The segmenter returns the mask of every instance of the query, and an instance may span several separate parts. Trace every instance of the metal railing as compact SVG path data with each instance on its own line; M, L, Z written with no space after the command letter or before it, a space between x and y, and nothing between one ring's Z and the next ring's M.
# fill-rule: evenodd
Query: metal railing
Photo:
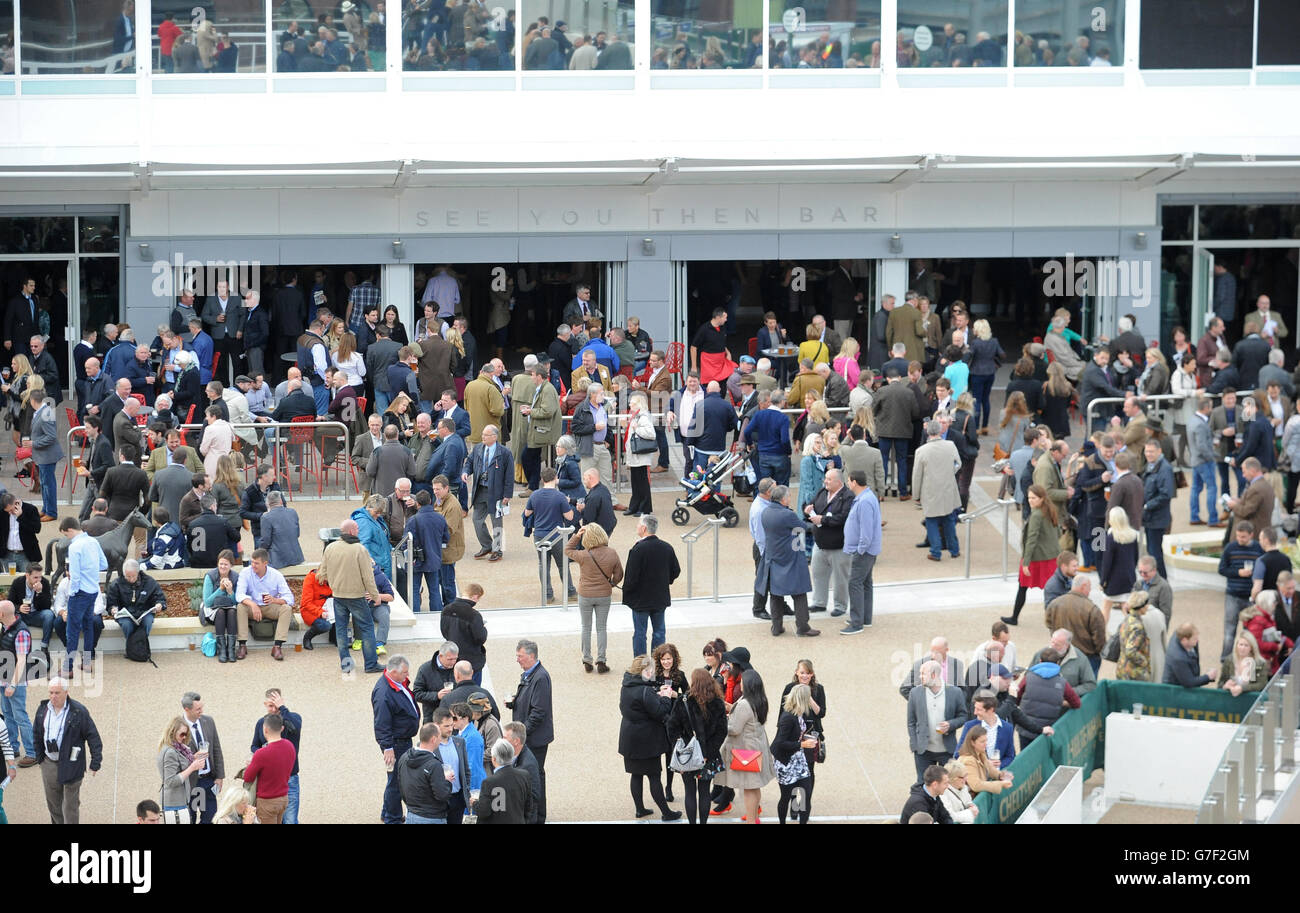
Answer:
M547 605L546 588L549 582L549 569L546 556L553 548L557 542L565 542L576 530L571 525L554 528L546 537L534 541L538 559L540 595L539 604L543 606ZM563 594L561 598L561 608L567 610L568 606L570 579L568 558L562 554L559 561Z
M414 596L416 572L414 568L413 533L408 531L404 535L400 544L391 550L391 558L394 575L399 568L405 571L407 579L407 595L406 600L408 608L415 612Z
M959 515L958 521L965 524L965 578L971 578L972 565L971 550L973 521L1001 508L1003 514L1002 523L1002 579L1006 580L1009 570L1009 523L1010 509L1016 505L1015 499L1001 499L991 502L975 511Z
M264 438L266 431L272 431L271 448L271 463L278 481L283 476L288 479L288 470L280 461L280 444L287 446L316 446L317 442L313 434L313 441L291 444L280 435L281 429L335 428L342 432L343 442L340 452L345 461L350 460L352 445L351 429L342 421L324 420L307 422L229 422L233 429L253 429L259 431L258 438ZM197 431L200 437L206 425L194 424L183 424L178 427L184 431ZM354 497L345 484L342 485L342 500L350 500ZM320 473L336 467L332 464L326 465L322 454ZM191 445L196 454L200 456L198 442Z
M1093 420L1094 407L1100 404L1109 405L1122 405L1130 397L1098 397L1090 401L1085 412L1085 434L1090 434ZM1139 403L1155 403L1175 401L1181 402L1190 399L1199 399L1198 395L1192 394L1187 395L1179 394L1156 394L1152 395L1134 395ZM1218 399L1222 397L1222 393L1210 393L1206 392L1199 395L1211 399ZM1238 398L1254 394L1254 390L1236 390Z
M1217 765L1197 814L1196 824L1232 824L1265 823L1278 812L1277 804L1285 794L1294 792L1297 763L1296 747L1297 727L1300 721L1300 665L1293 662L1291 672L1277 674L1265 687L1249 710L1243 716L1241 724Z
M687 545L687 570L686 575L687 597L691 599L693 591L693 549L696 543L703 535L706 528L712 527L713 533L714 556L713 563L712 598L715 603L720 601L719 590L719 528L726 523L721 517L708 517L694 528L682 535L681 540Z

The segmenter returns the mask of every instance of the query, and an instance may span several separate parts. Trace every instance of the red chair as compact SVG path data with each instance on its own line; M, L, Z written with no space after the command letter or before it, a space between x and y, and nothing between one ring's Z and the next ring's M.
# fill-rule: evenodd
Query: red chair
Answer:
M757 358L757 337L750 337L748 341L748 353L751 358Z
M147 408L146 398L144 394L132 393L130 397L140 403L142 411L137 415L135 419L137 426L146 426L148 421L148 416L144 410Z
M84 430L73 430L72 440L79 439L81 444L80 459L84 460L87 443L86 435ZM76 429L81 425L73 409L65 407L70 429ZM60 486L67 484L70 461L66 463ZM70 490L70 494L75 491L78 475L74 473Z
M191 404L186 417L181 426L192 424L193 418L198 404ZM186 445L186 430L182 427L180 430L180 445Z
M626 377L630 380L635 379L634 365L622 365L618 373L619 374Z
M221 353L219 352L214 353L211 375L214 380L218 379L217 370L220 361Z
M684 363L686 348L685 344L681 342L676 341L669 343L665 364L666 370L671 374L679 374L683 373Z
M316 468L316 427L295 428L291 425L315 422L315 416L299 416L292 419L289 433L288 446L297 448L299 480L298 491L302 491L303 474L314 475L318 480L318 497L322 489L320 481L321 473ZM287 468L284 474L286 485L290 485Z

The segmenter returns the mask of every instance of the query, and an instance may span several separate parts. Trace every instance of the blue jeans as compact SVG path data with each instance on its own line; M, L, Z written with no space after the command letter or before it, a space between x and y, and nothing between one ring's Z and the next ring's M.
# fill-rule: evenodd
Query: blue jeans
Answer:
M1093 548L1092 536L1087 534L1088 523L1086 513L1082 515L1076 515L1079 547L1082 554L1082 565L1088 568L1096 565L1096 555Z
M443 563L439 574L442 602L444 606L450 602L455 600L457 596L457 589L454 563Z
M1163 577L1167 576L1163 554L1163 540L1165 533L1164 529L1155 530L1150 528L1145 528L1148 554L1155 560L1159 574Z
M54 627L56 617L51 608L39 611L34 611L24 614L19 613L19 616L31 630L39 627L41 634L41 643L48 646Z
M349 621L355 624L361 640L365 671L377 671L381 668L377 658L373 617L370 605L364 597L346 599L334 596L336 637L340 657L341 667L345 672L353 670L354 664L349 652L351 641L349 634Z
M662 468L667 469L670 467L669 456L669 446L667 441L665 429L662 424L656 424L656 440L658 447L658 465Z
M404 756L411 748L409 740L405 742L398 740L394 746L395 763L392 771L388 772L387 782L383 797L381 817L385 824L399 824L403 822L403 811L399 784L398 773Z
M0 708L3 712L11 746L16 750L20 744L25 755L35 757L32 723L26 708L27 684L14 684L14 695L5 697L0 690Z
M103 630L104 624L102 616L92 615L90 619L90 625L92 629L92 655ZM53 626L53 633L67 646L68 639L66 622L56 617Z
M995 378L994 374L984 375L973 375L969 376L970 390L975 402L975 413L973 417L976 427L987 427L991 418L990 397Z
M647 655L646 642L647 625L651 628L652 634L650 646L651 651L666 642L666 634L663 609L653 612L633 611L632 616L634 624L633 643L633 656Z
M382 414L391 402L391 394L383 391L375 390L375 405L374 414Z
M776 484L788 486L789 482L791 467L790 457L782 455L765 455L760 453L758 457L757 472L759 479L771 477Z
M129 638L132 633L138 624L142 624L148 637L151 632L155 617L152 613L144 616L142 622L137 622L132 619L130 615L125 612L122 612L114 619L121 629L124 638Z
M425 818L407 811L405 824L447 824L447 818Z
M416 578L414 582L414 604L411 611L418 613L422 611L422 590L427 590L429 594L429 612L439 612L443 609L441 578L441 570L432 572L416 572Z
M1223 494L1230 494L1230 471L1236 474L1237 485L1237 495L1239 498L1246 485L1243 474L1238 466L1229 467L1227 463L1223 462L1217 463L1220 486Z
M56 471L57 463L37 465L42 491L42 510L45 515L53 517L58 516Z
M940 557L943 548L947 547L953 558L959 557L959 552L955 524L955 515L951 513L940 517L925 517L925 523L929 545L930 554L936 558Z
M374 634L376 646L386 643L389 632L389 625L391 609L389 603L370 604L374 625Z
M68 604L67 631L66 643L68 650L67 668L70 671L82 632L85 631L85 648L88 655L93 656L95 640L95 627L92 620L94 606L98 593L77 591L70 596Z
M896 472L894 478L896 490L900 496L908 494L908 457L910 440L906 439L881 437L879 441L882 458L887 480L886 485L888 489L888 478L891 452L893 455Z
M1193 467L1190 503L1190 518L1193 523L1198 522L1200 518L1200 500L1202 488L1206 491L1208 522L1212 524L1218 522L1218 498L1216 486L1216 475L1213 462L1206 462Z
M328 413L328 408L330 401L330 397L328 389L323 384L313 380L312 387L312 392L317 411L317 415L324 415Z
M299 796L299 774L293 774L288 781L287 804L281 822L283 824L298 824Z

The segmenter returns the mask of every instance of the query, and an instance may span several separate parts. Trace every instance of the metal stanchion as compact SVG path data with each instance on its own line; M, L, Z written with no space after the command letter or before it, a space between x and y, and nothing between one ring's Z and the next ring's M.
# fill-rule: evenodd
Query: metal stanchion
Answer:
M1219 769L1223 779L1223 815L1225 824L1241 824L1240 811L1240 775L1238 761L1229 757Z
M1014 501L1014 499L1001 501L1003 508L1002 551L1002 579L1005 580L1008 575L1009 543L1009 518L1010 508Z
M719 528L726 523L724 519L713 517L707 521L712 525L714 550L713 573L713 594L712 601L716 603L720 601L719 594Z
M1255 815L1258 791L1257 747L1258 731L1250 727L1241 735L1233 739L1240 756L1242 797L1241 815L1243 823L1257 823Z
M1223 797L1222 793L1214 792L1206 798L1205 804L1207 811L1207 818L1206 823L1214 825L1221 825L1224 823L1223 816Z
M561 599L561 608L567 610L569 604L570 576L569 562L566 556L562 555L560 560L564 595ZM552 533L559 536L560 541L564 541L575 532L575 528L570 526L556 528Z
M704 521L686 533L682 534L681 539L687 546L687 571L686 575L687 597L691 599L693 591L693 549L696 542L710 524L714 518L706 518Z
M1261 771L1258 796L1262 799L1275 799L1278 794L1274 788L1276 753L1276 730L1273 712L1267 707L1256 707L1252 714L1257 717L1261 727L1260 751Z
M414 612L415 608L414 597L416 571L414 567L413 540L413 533L408 531L404 537L403 546L405 553L404 559L407 572L408 607Z
M1284 676L1275 685L1282 693L1281 700L1276 702L1279 716L1277 722L1281 746L1280 761L1277 770L1282 773L1289 773L1296 770L1295 736L1296 732L1294 712L1296 700L1294 683Z

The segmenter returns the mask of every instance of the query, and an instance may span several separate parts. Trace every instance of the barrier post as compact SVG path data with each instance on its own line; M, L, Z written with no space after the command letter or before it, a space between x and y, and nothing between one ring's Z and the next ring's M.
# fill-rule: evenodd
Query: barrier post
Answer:
M719 528L726 522L718 517L713 517L708 519L712 527L713 535L714 554L713 567L713 594L712 601L717 604L720 600L719 593Z
M1235 739L1240 752L1242 785L1242 819L1244 823L1256 823L1255 818L1258 780L1257 759L1257 743L1258 731L1249 729Z

